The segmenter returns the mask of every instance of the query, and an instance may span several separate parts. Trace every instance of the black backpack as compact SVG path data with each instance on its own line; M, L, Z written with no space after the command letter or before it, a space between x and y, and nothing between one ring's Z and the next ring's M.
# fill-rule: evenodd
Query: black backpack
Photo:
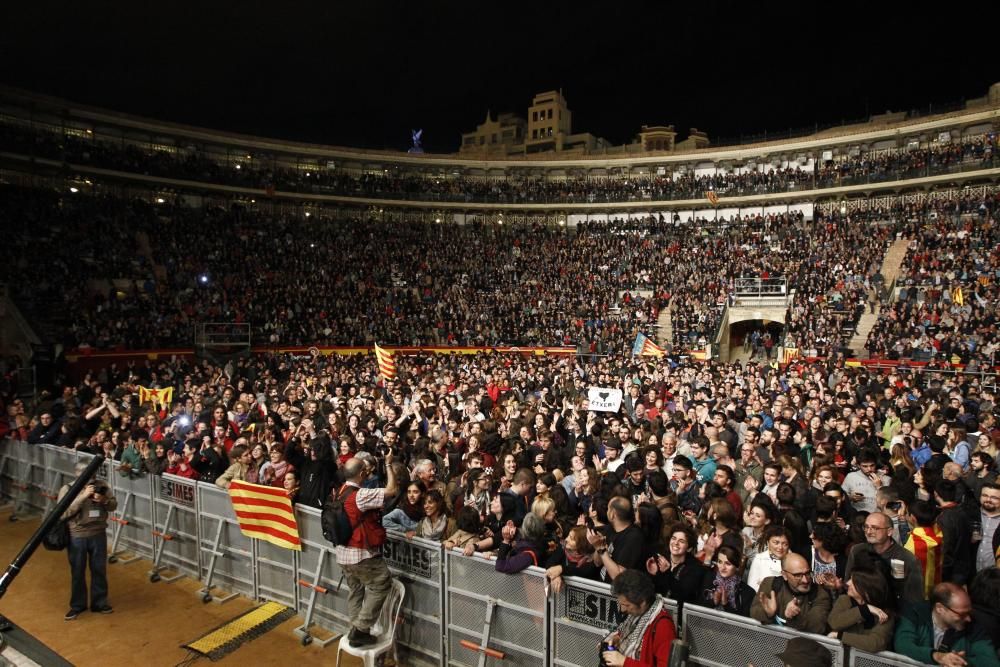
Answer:
M321 514L321 526L324 537L335 546L346 546L352 536L354 528L346 511L345 504L357 491L359 487L347 486L337 495L332 494L324 503Z
M45 549L52 551L60 551L65 550L68 546L70 539L69 529L67 520L61 519L55 523L43 537L42 544Z

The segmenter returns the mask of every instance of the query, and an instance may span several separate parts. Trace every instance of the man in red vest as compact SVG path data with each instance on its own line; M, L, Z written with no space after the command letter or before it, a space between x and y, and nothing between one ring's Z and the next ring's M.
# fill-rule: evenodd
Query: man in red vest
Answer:
M385 454L387 482L386 488L362 489L364 481L371 473L368 466L358 458L351 458L344 465L343 471L346 482L337 493L344 501L344 507L353 529L352 535L347 545L335 547L335 556L345 575L349 588L348 609L352 626L347 638L351 646L360 647L375 643L376 639L370 632L391 589L391 575L381 553L386 534L381 522L381 511L386 499L395 497L398 489L392 466L392 451Z

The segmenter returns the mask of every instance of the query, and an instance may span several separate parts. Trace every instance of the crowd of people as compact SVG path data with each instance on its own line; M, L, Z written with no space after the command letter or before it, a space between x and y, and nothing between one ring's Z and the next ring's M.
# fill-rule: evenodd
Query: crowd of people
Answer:
M574 228L508 223L432 224L354 219L270 215L240 207L191 209L177 204L7 187L0 208L16 232L7 239L14 252L0 273L14 297L34 321L49 322L66 348L147 349L190 346L194 321L248 322L257 345L365 345L572 346L582 353L601 355L631 345L636 324L655 340L660 313L668 309L672 334L665 342L676 350L701 349L716 336L724 307L743 278L784 279L795 296L785 320L785 343L809 356L829 356L841 350L853 334L851 326L879 286L881 262L889 243L899 236L915 239L922 263L938 265L937 248L952 257L946 269L933 268L933 279L974 281L963 309L976 309L976 317L963 319L961 343L943 347L964 362L993 355L989 315L996 304L994 198L966 203L973 211L961 213L952 202L856 214L817 213L811 221L796 213L710 221L677 221L655 216L639 220L584 223ZM929 305L914 288L911 298L891 302L868 347L884 356L909 335L909 325ZM932 218L946 245L930 239L924 225ZM905 280L924 280L931 270L924 267Z
M430 201L515 203L586 203L701 199L709 189L723 196L742 196L913 178L941 173L964 166L988 168L996 162L997 137L994 133L962 137L961 141L846 155L817 164L809 171L794 163L782 168L764 164L718 174L698 174L689 169L661 175L583 176L554 181L531 175L510 175L504 178L482 178L440 173L411 173L395 169L356 174L324 167L294 168L280 165L268 156L237 153L226 157L210 155L192 146L159 150L149 144L99 138L78 132L64 134L40 127L0 123L0 143L12 151L66 162L157 176L279 191Z
M110 366L31 406L6 395L7 437L104 453L117 462L118 475L173 473L223 486L240 479L282 487L296 502L319 507L348 477L367 488L393 487L378 513L386 529L442 542L448 547L490 554L502 573L540 565L557 591L568 575L612 582L629 570L646 573L659 593L683 604L702 605L809 632L827 633L868 652L891 649L917 659L955 665L997 665L995 640L1000 623L1000 495L996 467L1000 434L995 385L943 371L869 370L829 362L731 365L612 355L603 358L494 355L396 357L397 378L381 381L373 356L316 355L306 359L276 354L237 359L222 366L180 359ZM618 413L589 411L586 392L590 386L621 388L626 396ZM174 403L161 407L138 403L137 387L174 387Z
M999 233L994 218L994 210L970 202L956 217L940 217L922 226L912 238L897 281L899 297L885 303L875 327L870 333L866 346L873 356L895 359L906 358L924 362L940 357L961 359L975 370L994 366L999 342L996 335L997 281L1000 276Z

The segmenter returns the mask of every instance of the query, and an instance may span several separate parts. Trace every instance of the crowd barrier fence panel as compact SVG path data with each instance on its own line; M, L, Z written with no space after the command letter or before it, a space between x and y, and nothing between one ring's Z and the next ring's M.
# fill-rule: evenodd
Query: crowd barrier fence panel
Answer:
M550 632L553 664L560 667L591 664L597 659L598 644L625 619L626 615L619 610L616 596L611 594L610 585L604 582L574 577L564 577L562 592L554 598ZM661 597L665 608L671 614L679 635L680 619L677 601Z
M849 654L849 667L923 667L928 664L917 661L903 655L891 652L871 653L851 648Z
M275 545L264 540L252 539L255 552L254 560L260 598L277 602L294 609L298 609L298 566L296 556L296 551Z
M209 483L197 482L196 487L196 516L198 569L194 577L205 585L199 592L205 601L215 599L222 602L241 594L253 600L260 598L253 540L242 533L237 520L228 491ZM228 595L216 598L212 592L218 580L218 587L228 591Z
M151 475L123 475L117 473L112 475L112 483L118 506L113 516L109 517L108 531L111 542L109 553L109 562L130 563L141 558L152 560L154 553L153 515L152 502L153 486L161 483L161 477ZM121 558L125 553L132 554L127 558Z
M449 641L447 649L448 665L464 666L496 664L523 666L547 665L549 660L548 623L551 614L544 570L538 567L531 567L517 574L504 574L495 570L495 560L478 555L467 557L455 551L445 553L446 625ZM490 655L498 651L506 655L501 661Z
M0 496L5 504L9 503L13 504L13 513L10 520L16 520L16 514L22 491L18 487L18 477L20 473L20 459L26 447L25 443L7 439L0 441Z
M443 664L445 655L443 622L445 606L442 570L443 554L441 542L416 537L409 539L399 532L389 532L383 550L383 555L391 572L406 585L407 590L402 609L404 620L397 633L397 638L405 664L422 663L432 665Z
M751 663L756 667L781 667L782 663L776 654L782 652L791 638L798 636L805 636L822 644L832 655L834 667L842 667L845 663L845 648L840 642L827 636L804 633L774 625L762 625L755 620L709 608L686 604L683 610L683 638L689 650L688 664L709 667L729 667Z
M333 545L324 538L320 520L321 511L317 508L297 504L296 515L302 549L298 556L298 583L301 588L298 610L305 621L296 631L305 643L312 627L316 626L336 634L344 633L349 629L350 617L347 605L349 591L341 569L336 560ZM318 643L325 645L337 637Z
M197 483L189 479L166 474L152 480L151 495L153 550L153 566L149 573L151 582L163 581L172 582L184 576L199 579L199 532ZM173 570L177 574L165 577L160 574L166 570Z
M50 496L45 463L46 453L43 445L27 445L19 457L21 464L21 476L18 481L23 493L22 498L29 514L45 514L54 503Z
M41 468L33 467L33 473L41 475L42 485L39 491L46 500L46 514L55 504L62 486L71 484L76 476L75 466L81 458L75 450L51 445L36 445L37 452L41 459Z

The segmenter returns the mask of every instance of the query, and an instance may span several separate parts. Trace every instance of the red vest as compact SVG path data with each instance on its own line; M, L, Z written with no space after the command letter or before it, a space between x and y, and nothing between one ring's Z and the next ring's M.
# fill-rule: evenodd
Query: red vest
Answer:
M381 523L381 513L379 508L361 512L357 503L357 492L353 492L346 500L344 504L344 509L354 530L351 537L346 546L359 549L376 550L385 542L386 532ZM346 484L338 491L338 495L343 494L347 486Z

